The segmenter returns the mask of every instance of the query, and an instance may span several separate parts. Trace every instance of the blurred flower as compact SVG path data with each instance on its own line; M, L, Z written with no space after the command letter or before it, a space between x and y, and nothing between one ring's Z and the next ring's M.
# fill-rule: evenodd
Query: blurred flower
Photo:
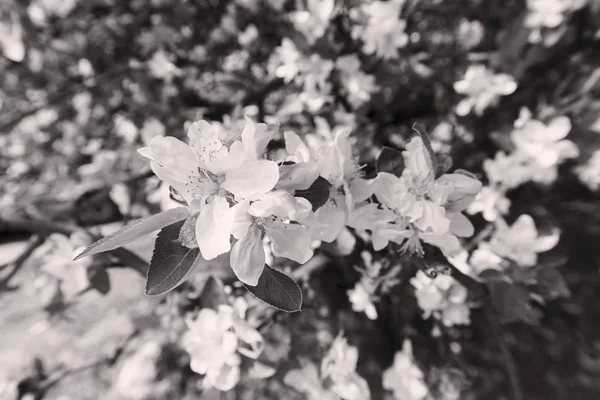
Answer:
M181 71L172 61L172 56L160 48L159 50L154 53L152 57L147 63L149 71L152 76L156 78L161 79L167 82L171 82L174 77L181 75Z
M459 24L458 29L457 35L460 43L465 49L470 50L476 47L481 43L483 39L485 34L485 30L484 26L480 21L476 20L471 21L467 19L462 19Z
M526 122L521 124L521 127L513 131L511 135L512 140L516 147L516 150L524 153L534 160L542 167L550 168L555 166L562 161L569 158L574 158L579 155L579 151L576 145L570 140L564 139L571 129L571 123L568 117L562 116L551 120L547 125L537 120L531 119Z
M233 323L233 309L228 306L220 306L217 311L207 308L202 309L195 320L187 320L188 331L182 336L182 346L191 356L191 368L194 372L204 375L203 384L205 388L213 387L222 391L227 391L235 387L240 378L240 369L241 357L237 354L238 340L236 334L232 331Z
M467 96L468 97L460 101L456 108L456 113L461 116L465 116L474 110L477 116L482 115L483 111L490 106L495 105L498 101L500 96L512 94L517 88L517 84L511 76L507 74L495 74L483 65L470 65L467 70L463 79L454 83L454 88L456 92Z
M503 152L497 152L494 159L486 159L483 164L483 168L487 175L491 185L499 188L499 190L504 191L514 188L530 180L532 175L532 170L527 156L521 153L512 153L508 155Z
M164 125L158 119L154 118L150 118L145 121L143 126L140 132L142 141L144 145L148 146L153 138L157 136L165 136L166 130Z
M328 378L332 381L331 390L344 400L370 400L370 391L366 380L356 373L356 369L358 358L358 348L349 345L346 338L340 333L334 340L330 349L322 361L321 368L321 378L324 380Z
M77 113L76 117L76 121L81 127L87 124L91 116L91 112L92 96L90 92L85 91L76 94L73 98L72 103Z
M537 43L541 41L544 36L544 30L555 30L563 23L569 14L583 7L587 2L587 0L527 0L527 14L524 23L525 27L532 29L528 38L530 42ZM551 45L557 40L555 39L544 44Z
M432 315L436 318L441 320L445 326L462 325L470 323L470 313L469 306L465 303L468 293L465 287L463 286L450 276L442 274L433 279L427 276L423 271L419 270L416 275L410 281L411 285L415 288L415 294L419 306L423 311L425 319Z
M600 150L596 150L588 160L584 163L576 167L574 170L580 181L584 183L590 189L595 191L600 188Z
M352 288L348 290L348 297L354 311L359 312L364 312L367 317L372 320L377 319L378 315L373 300L374 289L370 280L364 277Z
M23 39L23 30L20 22L19 15L16 11L8 12L8 16L0 14L1 19L0 20L0 47L5 57L14 62L20 63L24 60L26 51Z
M517 219L512 226L508 226L504 220L500 219L497 221L496 229L493 235L489 241L489 249L499 256L509 259L521 266L526 267L535 266L537 262L537 254L552 249L557 245L560 235L557 229L547 236L539 236L534 220L531 216L524 214Z
M334 12L335 0L307 0L307 9L304 11L296 11L289 14L291 20L296 28L305 35L309 44L313 44L318 39L322 37L329 25Z
M398 49L407 45L409 41L409 38L405 31L407 21L400 19L400 12L405 0L392 0L390 1L375 1L363 4L359 8L351 9L351 15L357 22L352 31L352 37L363 41L363 51L367 54L375 54L380 57L386 59L394 58L398 57Z
M256 26L252 24L249 24L243 32L242 31L238 37L238 40L239 44L243 47L247 47L258 38L259 34L259 32Z
M511 204L509 199L505 197L505 195L502 191L495 187L488 186L484 186L466 211L470 214L475 214L481 212L485 220L490 222L494 221L503 215L507 214Z
M121 115L118 114L113 117L113 121L117 135L122 137L126 142L131 143L135 142L137 138L139 131L136 125L129 119Z
M384 389L389 390L393 392L394 399L399 400L423 400L430 393L425 383L423 371L415 364L412 349L412 344L407 338L403 344L403 349L395 354L394 362L392 366L383 373L383 379L382 384Z
M348 100L353 107L357 108L370 100L371 94L379 89L374 76L365 74L361 69L361 63L357 56L353 54L340 57L336 60L336 68L340 74L340 81L347 93Z
M288 38L283 38L281 45L276 48L274 53L269 62L269 66L271 73L277 77L282 78L287 83L289 83L296 78L299 72L299 61L302 56L293 41Z

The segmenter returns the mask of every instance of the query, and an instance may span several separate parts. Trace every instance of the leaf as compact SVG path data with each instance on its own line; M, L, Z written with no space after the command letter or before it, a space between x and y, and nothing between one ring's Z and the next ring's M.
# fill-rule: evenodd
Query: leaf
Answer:
M188 208L183 207L171 209L152 216L136 220L129 223L114 233L97 241L89 246L73 260L77 260L83 257L116 249L121 247L137 239L139 236L147 234L184 219L189 216Z
M523 321L532 324L536 324L541 316L539 311L532 306L530 294L527 288L519 284L502 282L495 282L490 285L491 298L501 323L510 323L519 321Z
M452 168L453 163L452 158L449 154L445 153L442 153L437 155L438 163L438 167L436 175L436 178L444 174Z
M557 269L543 268L538 271L536 278L537 283L536 290L544 299L551 299L559 297L569 297L571 293L566 283L562 274Z
M424 128L421 124L415 123L413 126L413 131L414 129L422 140L429 155L431 163L431 167L434 172L438 171L439 166L436 154L433 150L429 137Z
M188 248L199 248L199 246L196 237L196 224L199 214L200 213L196 213L186 219L179 233L178 241L182 245Z
M97 290L100 294L106 295L110 290L110 281L108 271L104 268L96 268L90 271L89 282L89 286L92 288Z
M324 205L328 201L330 192L329 193L332 184L325 179L319 176L308 189L304 190L297 190L295 196L298 197L302 197L308 200L312 205L313 212L315 211Z
M146 294L150 296L157 296L168 292L181 284L195 267L204 260L199 254L199 249L190 249L183 246L178 242L179 233L185 221L179 221L162 229L157 236L155 243L155 247L149 267L146 284Z
M384 146L381 151L378 157L376 162L376 166L377 172L387 172L399 177L401 176L403 171L405 167L404 158L401 151L388 146Z
M244 285L249 292L259 299L280 310L287 312L293 312L301 310L302 300L302 291L296 282L291 278L283 273L265 265L263 272L258 282L257 286L253 286Z

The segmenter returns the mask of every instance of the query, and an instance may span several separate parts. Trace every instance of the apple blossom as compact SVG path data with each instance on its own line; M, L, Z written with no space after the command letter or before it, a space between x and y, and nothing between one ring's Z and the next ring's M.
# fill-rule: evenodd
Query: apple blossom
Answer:
M393 365L384 372L382 382L383 388L393 392L394 399L399 400L423 400L428 396L429 391L425 383L424 374L422 370L415 364L410 340L405 339L402 350L395 354Z
M460 101L456 109L456 113L461 116L465 116L474 110L476 115L481 115L486 108L497 103L500 96L512 94L517 88L517 84L511 76L507 74L495 74L483 65L471 65L468 68L463 79L454 83L455 92L469 96Z

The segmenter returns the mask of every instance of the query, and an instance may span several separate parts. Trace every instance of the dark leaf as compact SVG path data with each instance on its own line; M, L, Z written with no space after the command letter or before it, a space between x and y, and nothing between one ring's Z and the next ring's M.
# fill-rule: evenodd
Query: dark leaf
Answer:
M319 176L309 188L305 190L297 190L295 196L298 197L302 197L308 200L312 205L313 211L315 211L321 207L326 203L329 198L329 191L332 186L327 180Z
M543 268L538 271L536 279L537 281L536 290L540 295L546 299L551 299L559 297L569 297L571 293L561 273L557 269Z
M112 234L103 238L87 247L84 251L75 258L75 261L83 257L115 249L123 246L137 239L141 236L155 231L173 223L187 218L189 215L188 209L184 207L180 207L171 209L152 216L136 220L131 222Z
M491 297L494 307L498 313L498 317L501 323L510 323L519 321L523 321L532 324L538 323L540 316L540 312L533 307L531 303L530 294L527 288L519 284L502 282L495 282L490 284Z
M178 240L179 234L184 221L179 221L162 229L157 236L151 261L149 266L146 284L146 294L150 296L156 296L166 293L181 284L193 269L203 260L199 253L199 249L190 249L181 245Z
M398 177L401 176L405 166L403 156L401 151L395 149L390 147L384 146L381 151L378 157L376 162L376 166L377 172L385 172L390 173Z
M256 297L270 305L280 310L287 312L293 312L301 310L302 300L302 291L296 282L292 278L266 265L256 287L245 285L246 289Z
M202 308L208 308L217 309L221 305L228 304L227 300L221 280L220 280L212 276L207 279L200 295L200 302Z
M445 153L442 153L437 155L438 164L438 168L436 173L436 177L438 177L444 174L449 171L452 167L453 163L452 158L449 154Z
M100 294L106 295L110 290L110 281L108 272L105 268L101 267L99 268L95 268L89 271L89 283L90 287L97 290Z

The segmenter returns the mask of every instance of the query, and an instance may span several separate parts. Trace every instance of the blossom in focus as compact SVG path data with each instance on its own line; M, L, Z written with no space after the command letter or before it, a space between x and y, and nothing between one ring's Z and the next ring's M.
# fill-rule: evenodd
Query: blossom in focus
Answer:
M151 160L151 168L157 176L176 190L186 201L192 214L199 212L196 224L196 238L202 255L207 261L231 250L230 237L234 228L235 211L232 206L244 200L254 200L272 190L279 178L278 163L260 158L273 134L265 124L255 124L248 119L242 132L217 132L207 121L201 121L191 124L188 131L189 145L175 138L159 136L153 138L148 147L139 150L140 154Z
M347 93L348 100L353 107L357 108L370 100L371 94L379 89L374 76L366 74L361 70L361 65L360 61L356 55L346 55L339 57L336 61L336 68L339 72L340 77L340 81Z
M433 315L435 318L440 319L445 326L464 325L470 323L470 311L469 306L465 303L468 294L466 288L450 276L442 274L433 279L427 276L423 271L419 270L416 275L410 281L411 285L415 288L415 294L419 306L423 311L424 318L428 318Z
M414 137L407 145L403 155L405 162L405 169L400 177L384 172L379 173L374 184L374 193L380 203L393 212L397 216L377 231L371 229L382 241L384 247L387 243L385 239L401 243L406 239L405 249L421 252L420 239L439 247L448 254L458 250L459 244L457 237L467 237L473 235L473 226L462 213L474 199L481 187L481 182L465 173L445 174L436 179L432 161L423 141L420 137Z
M538 253L547 251L555 247L559 240L560 235L558 231L554 231L548 235L542 236L539 235L533 219L530 215L521 215L510 227L504 220L499 219L496 224L496 229L494 233L487 244L490 250L499 256L513 261L519 265L525 267L535 266L537 262L537 257Z
M318 39L322 37L329 25L334 14L335 0L307 0L307 9L303 11L296 11L289 14L291 20L296 28L305 35L309 44L313 44Z
M406 25L406 21L399 18L401 10L404 0L393 0L391 1L375 1L363 4L358 8L351 10L351 14L357 22L352 31L352 38L363 40L363 51L367 54L375 54L379 57L386 59L394 58L398 57L398 48L402 48L408 44L409 38L405 31Z
M366 380L356 373L356 368L358 360L358 349L348 344L347 339L340 333L334 340L330 349L322 361L321 368L321 378L325 379L329 378L332 383L331 390L344 400L370 400L370 391Z
M182 346L190 355L191 361L190 366L193 371L204 376L203 385L206 389L213 387L225 392L235 387L240 378L240 370L241 356L237 354L238 340L232 329L233 325L233 309L228 306L220 306L218 311L207 308L202 309L195 320L186 320L188 329L182 338Z
M481 212L485 221L493 222L503 215L507 214L510 207L510 200L505 197L504 193L495 187L488 186L484 186L470 205L466 211L470 214L475 214Z
M394 399L399 400L423 400L428 396L429 391L425 383L424 373L415 363L412 351L412 344L407 338L403 344L403 349L395 354L393 365L384 372L382 384L384 389L389 390L393 392Z
M569 158L574 158L579 155L579 151L576 145L572 141L565 139L571 128L571 123L568 117L562 116L553 119L547 125L537 120L532 119L527 121L519 128L512 132L511 137L517 151L524 153L531 158L542 167L550 168L555 166L562 161Z
M496 74L483 65L471 65L468 68L463 79L454 83L454 88L456 92L468 96L460 101L456 108L456 113L461 116L465 116L473 110L476 115L482 115L483 111L489 107L496 104L501 96L512 94L517 88L517 84L511 76L507 74Z

